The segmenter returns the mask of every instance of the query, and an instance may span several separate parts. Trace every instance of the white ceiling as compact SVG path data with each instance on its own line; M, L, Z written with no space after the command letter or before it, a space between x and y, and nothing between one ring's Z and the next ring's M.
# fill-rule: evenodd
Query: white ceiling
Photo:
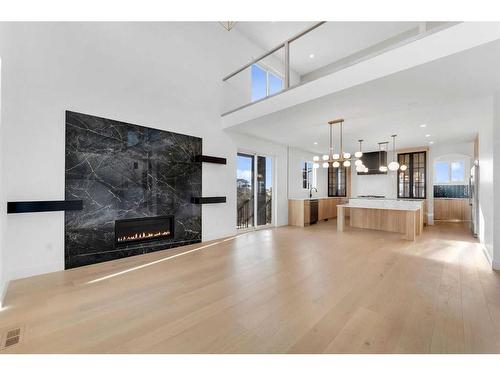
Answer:
M418 26L418 22L327 22L290 45L290 64L292 69L300 75L303 75L348 56L363 49L370 47L389 38ZM291 37L315 24L317 22L238 22L235 29L264 50L269 50ZM310 54L314 54L314 58L310 58Z
M328 130L327 121L341 117L345 118L344 136L346 145L345 149L353 150L357 149L357 139L365 139L365 150L376 150L377 142L390 141L390 134L398 134L398 147L412 147L426 145L432 140L435 144L466 141L471 141L475 135L477 122L490 115L485 98L500 90L500 41L496 41L392 75L262 117L234 127L236 131L315 152L320 153L328 151ZM426 124L427 128L420 128L420 124Z

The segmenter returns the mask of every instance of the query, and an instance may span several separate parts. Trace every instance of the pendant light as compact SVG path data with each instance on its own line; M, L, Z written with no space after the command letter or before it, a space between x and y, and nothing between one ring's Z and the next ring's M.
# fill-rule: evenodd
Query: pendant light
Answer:
M382 172L387 172L388 169L387 166L382 165L381 155L382 149L382 145L385 145L389 143L387 142L380 142L378 143L379 147L379 171Z
M357 158L361 158L363 155L362 148L362 144L363 140L361 138L359 141L358 139L359 145L359 151L356 151L354 155Z
M392 158L392 162L389 163L388 168L389 170L393 171L397 171L400 167L399 163L395 160L396 152L395 140L397 135L391 135L391 136L393 140L393 149Z
M323 168L328 168L329 166L329 161L333 160L334 159L334 155L333 142L334 144L333 135L333 125L331 124L329 124L329 154L327 155L323 155L322 160L323 158L324 163L323 164Z
M340 155L342 155L343 162L343 166L346 167L350 167L350 162L351 154L348 152L344 152L343 149L343 118L340 123Z
M363 154L362 151L362 144L363 140L361 138L359 141L358 139L359 145L359 151L356 151L354 155L357 158L361 158ZM364 165L361 159L359 159L355 161L355 163L356 167ZM361 171L360 169L359 171L357 167L358 172L362 172ZM364 171L364 168L363 169Z
M337 119L328 122L330 129L330 144L329 153L321 156L321 159L318 155L313 157L314 165L315 168L318 168L320 159L323 160L322 166L325 168L332 166L336 169L342 165L347 168L351 166L351 162L355 160L349 152L344 152L343 147L343 127L344 119ZM340 130L339 153L334 153L334 125L339 124ZM363 155L361 149L361 144L362 140L359 140L360 144L360 149L355 153L354 157L359 158ZM355 164L358 168L358 166L363 166L363 171L367 170L363 165L361 160L356 160Z

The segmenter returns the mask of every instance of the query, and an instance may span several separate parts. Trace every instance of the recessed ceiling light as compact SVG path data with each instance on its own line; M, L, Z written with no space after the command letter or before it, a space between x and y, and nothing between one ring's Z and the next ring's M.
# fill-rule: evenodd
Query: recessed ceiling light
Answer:
M434 144L434 141L430 141L429 144Z
M309 56L312 60L315 56L315 55L311 53Z
M425 137L427 137L427 138L431 136L430 134L426 134Z
M318 142L314 142L314 145L318 145Z
M421 124L420 127L422 128L424 128L428 125L424 124Z

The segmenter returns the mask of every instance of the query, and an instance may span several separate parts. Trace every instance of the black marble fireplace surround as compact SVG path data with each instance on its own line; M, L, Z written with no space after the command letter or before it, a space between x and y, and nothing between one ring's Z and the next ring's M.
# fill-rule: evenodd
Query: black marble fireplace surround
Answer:
M191 198L201 196L202 186L202 164L194 161L196 155L202 154L202 142L200 138L154 129L98 117L66 111L65 200L83 200L83 209L79 211L69 211L65 213L65 269L176 247L201 241L201 206L191 202ZM139 238L124 237L124 241L118 241L118 231L128 230L134 227Z

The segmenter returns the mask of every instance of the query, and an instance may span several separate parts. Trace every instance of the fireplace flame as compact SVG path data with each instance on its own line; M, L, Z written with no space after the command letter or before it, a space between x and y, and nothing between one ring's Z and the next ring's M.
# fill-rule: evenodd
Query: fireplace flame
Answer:
M171 232L169 231L159 231L157 232L147 232L137 233L120 237L117 238L117 242L122 242L138 240L153 238L158 237L169 236Z

